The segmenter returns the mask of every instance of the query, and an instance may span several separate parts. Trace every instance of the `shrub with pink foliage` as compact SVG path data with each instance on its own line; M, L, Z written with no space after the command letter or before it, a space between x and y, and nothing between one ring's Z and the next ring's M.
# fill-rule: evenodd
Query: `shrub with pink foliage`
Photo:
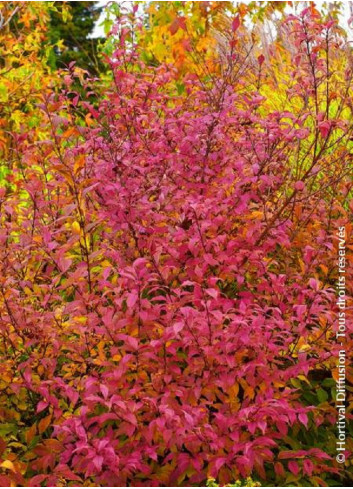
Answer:
M253 61L242 52L220 59L226 65L217 79L204 79L193 72L181 75L170 65L146 66L138 50L126 40L126 26L115 28L121 35L109 62L113 76L108 88L83 78L84 92L72 95L70 77L62 94L43 101L43 125L52 127L50 138L30 142L30 135L16 142L23 157L13 172L12 189L0 200L8 218L2 229L1 272L1 291L7 307L6 318L13 325L12 342L17 346L22 340L28 356L13 358L22 377L11 387L16 391L25 386L38 416L53 416L54 433L34 449L38 459L32 461L32 484L56 485L61 479L112 486L203 485L209 476L224 484L247 477L284 485L324 482L325 477L339 480L344 470L336 464L331 442L326 446L322 434L335 428L334 406L317 402L317 381L330 380L338 349L335 337L337 314L334 274L337 226L348 223L343 200L350 192L351 160L348 156L353 124L343 110L334 116L325 111L316 79L326 75L320 51L309 52L306 64L302 40L313 50L331 29L306 11L299 18L289 17L284 25L294 58L303 60L292 73L291 90L297 98L297 112L272 110L264 87L252 85ZM29 196L29 203L20 207L22 195Z

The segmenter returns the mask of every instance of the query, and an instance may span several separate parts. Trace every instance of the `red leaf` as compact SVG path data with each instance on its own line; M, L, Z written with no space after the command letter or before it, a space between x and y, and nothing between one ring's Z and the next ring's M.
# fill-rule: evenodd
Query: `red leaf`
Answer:
M179 29L180 28L186 31L186 26L185 17L178 17L174 19L169 29L172 35L174 35Z

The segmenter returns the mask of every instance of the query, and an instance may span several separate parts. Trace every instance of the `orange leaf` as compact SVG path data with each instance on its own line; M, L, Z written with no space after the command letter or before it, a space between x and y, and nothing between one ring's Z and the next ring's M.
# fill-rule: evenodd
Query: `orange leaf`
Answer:
M85 163L85 156L84 154L80 154L76 159L74 165L74 172L75 174L81 170L84 167Z
M29 444L31 443L33 439L36 434L36 423L34 423L28 431L27 431L25 436L27 444Z
M46 417L40 420L38 424L39 433L41 434L47 429L51 422L51 418L52 418L51 414Z

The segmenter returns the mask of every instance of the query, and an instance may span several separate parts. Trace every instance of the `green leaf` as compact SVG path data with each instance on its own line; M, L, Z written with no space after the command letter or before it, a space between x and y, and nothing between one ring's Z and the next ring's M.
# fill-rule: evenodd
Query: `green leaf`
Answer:
M324 389L320 388L317 391L317 396L320 403L324 403L328 399L328 395L326 391Z
M17 433L18 429L18 427L16 424L10 423L2 423L4 424L0 424L0 436L3 437L12 433Z

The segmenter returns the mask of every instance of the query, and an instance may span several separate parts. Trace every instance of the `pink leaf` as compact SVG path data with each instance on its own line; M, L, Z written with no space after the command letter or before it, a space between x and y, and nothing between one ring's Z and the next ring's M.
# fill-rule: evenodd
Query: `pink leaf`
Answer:
M299 421L307 427L308 425L308 416L304 413L300 413L298 416Z
M232 31L234 32L239 28L240 24L240 18L238 14L233 20L232 23Z
M129 309L133 308L133 307L136 303L138 299L138 295L136 291L132 291L128 296L127 301L127 305Z
M100 389L103 396L105 400L106 399L107 399L109 392L109 390L107 386L105 385L100 385Z
M304 182L300 181L297 181L294 186L294 188L298 191L302 191L305 187Z
M177 334L181 331L182 331L184 327L184 323L182 322L178 322L173 325L173 327L174 333Z
M309 286L313 289L317 291L319 289L319 285L316 279L312 278L310 278L309 281Z
M303 473L309 476L309 477L312 475L314 467L314 465L311 460L307 459L303 461Z
M322 137L325 138L327 138L331 128L331 123L328 121L323 121L318 124L318 128Z
M291 472L296 476L299 474L300 469L298 463L294 461L290 461L288 464L288 467Z
M37 413L39 413L46 409L49 405L48 403L44 401L40 401L37 405Z

